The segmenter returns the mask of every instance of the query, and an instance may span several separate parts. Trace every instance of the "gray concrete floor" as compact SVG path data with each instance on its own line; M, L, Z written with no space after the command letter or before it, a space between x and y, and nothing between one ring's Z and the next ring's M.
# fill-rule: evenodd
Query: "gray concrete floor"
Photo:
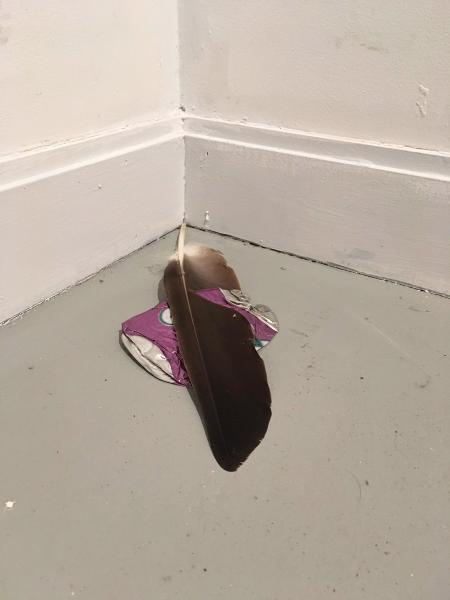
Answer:
M198 416L186 390L157 381L131 361L117 344L120 321L152 305L157 300L157 284L177 236L170 234L0 330L0 600L145 600L173 599L192 600L291 600L305 599L448 600L450 596L450 434L450 300L311 263L207 233L191 230L188 237L222 249L255 301L270 304L280 317L281 333L263 352L273 396L273 418L264 442L234 475L220 470L211 455Z

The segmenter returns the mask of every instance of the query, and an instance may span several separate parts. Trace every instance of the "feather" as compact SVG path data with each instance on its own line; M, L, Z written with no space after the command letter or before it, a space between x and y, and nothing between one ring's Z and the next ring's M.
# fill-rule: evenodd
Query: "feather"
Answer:
M222 468L229 471L235 471L246 459L264 437L271 417L271 399L264 364L254 348L252 330L246 319L234 310L216 304L196 294L195 290L220 287L229 290L241 288L237 278L221 253L205 246L184 245L185 237L184 223L179 235L177 252L171 257L164 273L164 283L181 354L214 456Z

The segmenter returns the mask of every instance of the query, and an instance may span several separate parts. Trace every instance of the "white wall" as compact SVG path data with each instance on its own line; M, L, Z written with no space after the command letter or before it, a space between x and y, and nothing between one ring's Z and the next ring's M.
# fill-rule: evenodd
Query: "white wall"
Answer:
M158 120L174 112L179 104L177 29L177 0L94 0L0 0L0 156L46 144L94 134L100 130L116 128L143 121Z
M0 256L0 322L53 295L180 224L184 208L184 147L179 117L178 17L176 0L0 0Z
M182 102L190 114L229 120L243 120L327 134L440 150L450 150L450 1L442 0L295 0L180 0L180 17L182 56Z
M178 0L92 0L0 0L0 256L0 322L69 286L179 224L185 211L190 222L203 227L205 210L210 210L210 227L280 249L450 293L450 240L448 234L450 186L450 107L450 3L446 0L343 0ZM413 146L414 150L356 143L357 138ZM182 132L179 104L186 110ZM329 134L349 138L332 141Z
M180 0L181 101L185 108L186 164L185 213L190 224L234 235L275 248L449 294L450 290L450 73L450 1L443 0Z

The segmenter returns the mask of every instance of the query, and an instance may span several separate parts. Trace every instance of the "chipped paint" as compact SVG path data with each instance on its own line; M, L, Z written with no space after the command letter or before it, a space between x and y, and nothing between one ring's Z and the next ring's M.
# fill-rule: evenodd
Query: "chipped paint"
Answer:
M419 93L420 93L422 97L421 99L416 101L416 105L418 109L420 114L422 117L426 117L428 110L428 99L430 91L429 88L426 87L421 84L418 87Z

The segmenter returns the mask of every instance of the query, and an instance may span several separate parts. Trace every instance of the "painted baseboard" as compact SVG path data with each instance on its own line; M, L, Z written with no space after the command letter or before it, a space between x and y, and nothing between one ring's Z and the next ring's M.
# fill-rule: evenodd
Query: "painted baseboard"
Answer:
M372 275L393 279L446 294L450 294L450 154L322 136L301 132L187 116L184 120L186 163L185 205L188 223L200 227L207 225L213 230L250 240L265 246L353 269Z
M145 125L4 158L0 162L0 305L0 323L81 280L179 225L184 211L184 145L180 119L172 119L158 123Z
M48 147L0 159L0 323L94 273L106 265L149 242L180 224L184 209L189 223L293 253L444 293L450 294L450 154L389 146L240 123L188 117L182 121L176 118Z

